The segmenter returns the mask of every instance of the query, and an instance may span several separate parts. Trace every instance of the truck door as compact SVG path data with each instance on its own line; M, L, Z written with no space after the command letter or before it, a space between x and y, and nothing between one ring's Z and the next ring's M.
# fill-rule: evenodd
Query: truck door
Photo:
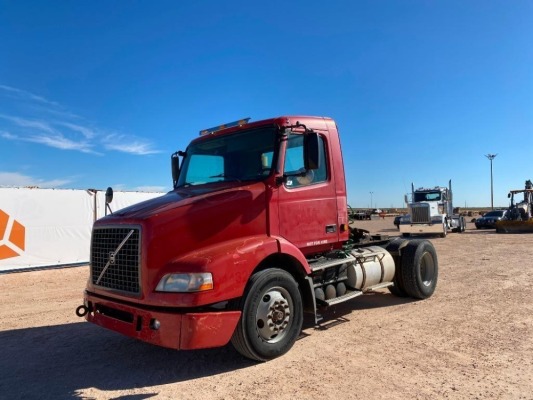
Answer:
M320 164L318 169L309 171L303 176L289 176L301 172L305 172L303 152L303 134L290 134L285 145L283 172L288 176L283 184L279 189L279 232L283 237L297 246L305 253L322 250L328 247L328 243L338 242L339 233L336 196L335 189L326 139L325 135L319 135L319 142Z

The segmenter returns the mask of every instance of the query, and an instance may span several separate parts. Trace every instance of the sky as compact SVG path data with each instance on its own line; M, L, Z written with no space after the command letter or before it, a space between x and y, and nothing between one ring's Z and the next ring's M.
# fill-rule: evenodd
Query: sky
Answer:
M352 207L401 208L413 181L415 187L446 186L451 178L456 207L485 207L491 205L491 163L485 155L493 153L493 205L508 206L507 191L524 187L525 179L533 179L533 2L524 0L508 1L422 0L276 1L262 2L240 1L30 1L0 0L0 186L82 189L105 189L166 192L171 189L170 154L187 146L200 130L246 117L257 120L285 115L312 115L333 117L341 133L349 203Z

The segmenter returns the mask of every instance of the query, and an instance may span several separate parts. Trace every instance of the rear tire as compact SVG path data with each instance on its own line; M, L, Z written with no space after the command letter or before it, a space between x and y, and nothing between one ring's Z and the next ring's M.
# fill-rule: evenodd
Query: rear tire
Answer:
M404 288L402 280L401 271L401 258L399 255L402 247L407 244L408 240L404 239L396 238L391 241L385 248L389 253L394 254L393 258L396 266L395 271L394 277L392 281L393 285L388 287L389 292L398 297L406 297L408 296Z
M458 220L458 227L452 230L454 232L461 233L465 231L466 229L466 223L463 217L461 215Z
M406 293L411 297L418 299L425 299L431 296L435 292L438 276L438 262L435 249L430 241L426 240L411 240L402 250L400 278Z
M303 308L301 295L297 284L292 275L281 269L274 268L257 272L251 278L247 289L241 301L242 314L231 341L236 350L244 356L257 361L266 361L280 356L289 351L300 334L303 322Z
M393 285L388 287L388 289L390 293L398 297L408 297L408 294L406 293L401 280L401 276L400 271L396 271L398 272L396 273L393 281Z

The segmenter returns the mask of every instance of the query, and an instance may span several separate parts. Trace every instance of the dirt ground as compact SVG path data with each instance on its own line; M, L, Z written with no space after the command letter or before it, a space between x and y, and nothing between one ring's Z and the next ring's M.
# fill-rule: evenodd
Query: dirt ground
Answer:
M431 238L439 257L439 281L434 296L425 301L413 301L395 297L386 291L357 298L330 309L319 327L308 321L299 340L288 354L271 362L255 363L243 358L229 345L223 348L197 351L179 352L151 346L90 324L75 316L74 310L82 302L82 294L88 274L88 266L0 275L0 398L13 399L187 399L533 399L533 235L500 235L491 230L478 230L469 222L466 232L449 234L447 238ZM377 221L359 221L357 227L393 235L398 234L390 218Z

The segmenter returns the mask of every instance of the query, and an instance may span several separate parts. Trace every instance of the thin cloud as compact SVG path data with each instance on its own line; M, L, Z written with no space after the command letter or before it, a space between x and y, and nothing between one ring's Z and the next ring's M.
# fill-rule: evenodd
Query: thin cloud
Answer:
M86 141L74 141L65 137L60 134L44 135L35 135L23 136L15 135L9 132L4 131L0 131L0 137L7 140L35 143L62 150L73 150L91 154L100 155L102 154L95 151L92 144Z
M9 140L15 140L35 143L62 150L71 151L78 151L89 154L102 155L98 148L110 151L117 151L134 155L147 155L159 153L148 140L129 135L118 133L110 133L110 130L102 129L89 126L83 122L83 118L69 113L60 104L26 91L5 85L0 85L0 94L7 94L12 98L16 98L24 106L22 116L19 111L16 115L0 114L0 137Z
M8 140L17 140L18 138L17 136L10 133L11 132L4 131L0 131L0 137L1 137Z
M134 189L135 191L146 192L167 192L168 190L168 188L164 186L139 186Z
M5 85L0 85L0 89L13 95L20 98L27 99L54 106L59 106L59 104L53 101L51 101L45 98L26 91Z
M47 145L47 146L63 150L75 150L80 151L84 153L96 153L92 148L93 147L90 143L84 142L76 142L64 137L60 135L50 136L46 136L42 135L40 136L32 136L21 139L25 141Z
M0 172L0 186L9 187L29 187L52 188L56 188L64 186L72 182L70 179L63 179L45 180L36 178L16 172Z
M0 114L0 118L13 122L16 125L23 128L30 128L40 130L48 133L55 134L58 132L54 129L53 129L49 123L43 121L35 120Z
M87 139L91 139L97 136L97 133L92 129L78 124L74 124L69 122L58 122L58 124L68 128L72 130L73 131L80 133Z
M153 149L151 144L147 142L141 140L127 135L115 134L111 134L106 136L103 140L104 147L108 150L112 150L136 155L147 155L160 153L160 151Z

